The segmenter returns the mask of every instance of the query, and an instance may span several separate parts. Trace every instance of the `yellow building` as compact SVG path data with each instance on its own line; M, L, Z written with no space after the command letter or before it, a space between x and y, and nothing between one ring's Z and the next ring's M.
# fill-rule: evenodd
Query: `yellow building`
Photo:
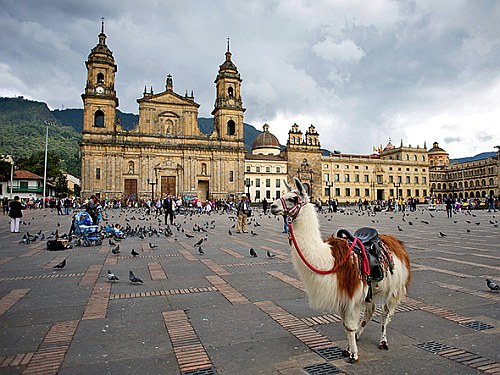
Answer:
M139 101L139 122L133 130L127 131L123 129L117 116L118 98L115 89L115 76L117 68L113 55L107 45L103 24L98 43L91 51L86 62L87 76L85 91L82 95L84 106L84 121L81 144L82 160L82 197L93 195L110 198L144 199L150 197L162 197L168 193L178 196L189 194L196 195L202 199L231 197L244 191L244 177L245 155L243 139L243 118L244 110L240 91L242 80L237 68L232 61L232 55L228 48L215 80L216 88L216 97L213 111L214 127L210 135L203 134L198 127L198 109L200 105L196 103L193 94L183 96L174 92L173 79L168 74L164 91L156 93L144 91Z
M471 199L472 198L484 199L491 196L500 197L500 147L495 157L487 157L481 160L470 161L466 162L450 162L449 154L444 150L435 142L432 149L429 152L429 161L431 166L430 187L433 197L439 200L450 197L451 198Z

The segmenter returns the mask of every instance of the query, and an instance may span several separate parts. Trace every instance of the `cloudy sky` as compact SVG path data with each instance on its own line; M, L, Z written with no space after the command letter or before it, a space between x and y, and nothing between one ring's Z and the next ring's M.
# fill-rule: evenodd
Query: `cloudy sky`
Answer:
M116 85L121 111L138 113L136 99L141 97L145 85L159 92L164 90L166 74L173 74L175 92L182 94L193 89L196 101L200 104L199 117L210 117L215 97L214 80L225 53L227 36L231 41L231 53L243 79L242 96L246 108L245 121L260 130L264 122L270 123L270 129L284 145L291 125L297 122L304 132L311 123L317 127L322 147L347 153L370 154L374 145L386 145L390 138L393 143L423 147L425 141L429 149L435 140L455 158L494 150L500 140L500 0L417 0L413 1L365 0L203 0L139 0L0 0L0 96L23 96L48 103L50 108L82 108L81 98L86 78L85 59L97 42L103 16L108 47L113 51L118 67Z

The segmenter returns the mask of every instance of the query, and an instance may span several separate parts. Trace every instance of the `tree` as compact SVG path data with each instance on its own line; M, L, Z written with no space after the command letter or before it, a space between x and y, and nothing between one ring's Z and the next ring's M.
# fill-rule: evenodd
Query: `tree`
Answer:
M56 177L55 182L55 186L56 194L62 196L68 193L68 182L66 176L65 176L61 173Z
M44 176L44 152L33 153L29 158L23 158L19 159L16 163L16 168L22 170L26 170L36 174L40 176ZM60 164L60 156L52 152L48 152L47 161L47 180L55 182L57 177L61 175Z

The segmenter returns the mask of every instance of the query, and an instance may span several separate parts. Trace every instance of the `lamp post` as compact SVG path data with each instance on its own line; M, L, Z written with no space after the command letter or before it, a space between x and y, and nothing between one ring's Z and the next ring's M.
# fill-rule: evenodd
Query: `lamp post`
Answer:
M151 199L153 203L154 200L154 186L158 183L154 181L153 181L148 178L147 181L148 184L151 185L151 192L152 194Z
M43 208L46 208L46 195L47 177L48 147L48 137L49 125L53 125L53 123L54 122L46 120L48 121L45 121L46 129L45 151L44 160L44 172L43 193Z
M328 189L329 202L330 200L331 202L331 190L334 184L333 181L326 181L326 186Z
M394 182L393 184L396 190L396 199L399 200L399 189L401 185L401 182Z
M245 181L245 185L247 188L247 198L250 199L250 188L253 184L253 181L250 180L250 178L247 178Z

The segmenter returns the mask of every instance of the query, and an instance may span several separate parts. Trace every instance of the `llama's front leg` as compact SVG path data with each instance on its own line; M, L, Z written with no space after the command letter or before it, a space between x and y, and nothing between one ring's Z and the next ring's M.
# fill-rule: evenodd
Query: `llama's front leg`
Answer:
M343 355L350 358L349 359L350 362L355 363L359 361L357 344L356 343L356 332L358 324L359 316L359 311L355 314L349 314L349 318L344 317L343 322L344 327L348 344L347 350L344 350Z
M382 331L381 338L379 344L379 349L383 349L387 350L389 349L386 335L387 333L387 328L395 312L395 308L396 308L399 302L399 298L390 298L386 303L383 308L382 319Z
M358 340L362 334L366 326L371 319L375 310L375 303L372 301L373 302L365 303L365 310L363 316L363 317L356 333L356 340Z

